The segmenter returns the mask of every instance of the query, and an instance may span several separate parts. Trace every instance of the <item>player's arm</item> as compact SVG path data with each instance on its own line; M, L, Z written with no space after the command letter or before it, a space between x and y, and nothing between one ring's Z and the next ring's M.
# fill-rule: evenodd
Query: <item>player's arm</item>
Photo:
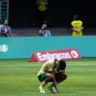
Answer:
M53 77L54 81L53 79L54 86L57 92L58 94L59 92L59 90L57 84L55 77L55 73L53 73Z
M59 93L59 88L58 90L57 83L55 77L55 75L53 75L54 77L54 81L53 82L56 89L57 93Z
M54 87L55 87L57 92L59 93L59 88L58 90L57 83L55 77L55 69L54 71L55 67L55 64L54 64L50 72L49 73L53 74L53 79Z

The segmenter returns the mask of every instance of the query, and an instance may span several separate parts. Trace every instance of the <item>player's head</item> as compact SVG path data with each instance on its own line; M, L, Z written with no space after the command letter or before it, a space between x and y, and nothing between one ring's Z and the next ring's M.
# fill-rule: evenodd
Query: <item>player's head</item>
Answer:
M59 69L61 70L65 70L66 66L66 62L64 60L60 60L59 63Z
M75 15L73 16L74 20L79 20L79 16L77 15Z
M57 60L55 64L55 65L57 69L64 70L66 66L66 62L63 60Z

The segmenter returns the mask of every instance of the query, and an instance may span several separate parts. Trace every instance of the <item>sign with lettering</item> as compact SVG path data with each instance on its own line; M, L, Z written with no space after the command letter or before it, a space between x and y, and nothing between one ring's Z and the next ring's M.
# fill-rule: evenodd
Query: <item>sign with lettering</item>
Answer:
M78 51L76 50L78 49L67 49L65 50L53 50L38 52L34 52L31 57L30 56L29 62L43 62L48 61L48 60L57 58L66 60L70 60L77 59L81 58L81 57Z

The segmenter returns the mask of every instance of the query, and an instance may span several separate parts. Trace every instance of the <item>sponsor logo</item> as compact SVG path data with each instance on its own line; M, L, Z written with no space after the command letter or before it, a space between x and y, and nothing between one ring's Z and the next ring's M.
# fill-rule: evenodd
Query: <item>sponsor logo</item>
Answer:
M56 50L50 50L39 52L34 52L31 57L30 57L28 61L31 62L43 62L47 61L51 59L57 58L58 59L69 60L80 59L81 57L77 49L73 48L74 49L70 49Z
M8 47L6 44L2 44L4 45L0 45L0 52L7 52L9 48Z
M79 52L78 54L76 50L72 50L71 52L71 56L74 58L78 58L79 56Z
M45 53L40 52L36 53L38 58L39 58L40 61L44 61L56 58L65 59L75 59L79 57L79 53L75 50L71 50L70 52L61 52L63 51L59 52L50 52L52 53L48 52L43 52Z

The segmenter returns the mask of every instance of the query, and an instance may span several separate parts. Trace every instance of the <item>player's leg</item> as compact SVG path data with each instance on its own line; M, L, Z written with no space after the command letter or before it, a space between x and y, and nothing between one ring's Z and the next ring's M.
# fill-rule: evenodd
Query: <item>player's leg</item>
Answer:
M40 93L45 93L44 88L47 84L49 82L53 82L53 75L49 73L45 73L41 74L39 77L38 75L38 79L42 82L39 88L40 89Z
M56 73L55 76L55 80L56 78L57 85L63 81L67 79L67 75L66 74ZM54 88L54 83L50 85L49 88L52 93L56 93L55 86Z

